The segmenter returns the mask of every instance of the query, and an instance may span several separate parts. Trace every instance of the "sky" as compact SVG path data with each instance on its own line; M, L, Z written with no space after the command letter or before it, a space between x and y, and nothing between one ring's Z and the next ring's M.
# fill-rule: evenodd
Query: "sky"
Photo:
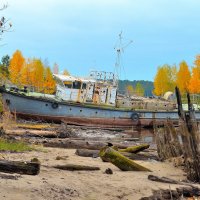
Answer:
M8 4L8 8L0 12L0 17L4 16L12 22L13 26L11 31L4 34L0 44L0 58L7 54L11 56L18 49L22 51L24 58L35 57L43 60L47 60L50 66L57 62L61 73L65 68L73 75L80 76L88 75L90 70L114 71L117 55L115 47L118 43L119 34L122 30L123 43L122 41L123 52L121 56L121 67L119 71L120 79L137 80L148 80L153 81L158 66L166 64L178 66L183 59L192 67L196 55L200 53L200 1L198 0L16 0L0 0L1 5L4 3ZM127 46L130 41L134 41L133 42Z

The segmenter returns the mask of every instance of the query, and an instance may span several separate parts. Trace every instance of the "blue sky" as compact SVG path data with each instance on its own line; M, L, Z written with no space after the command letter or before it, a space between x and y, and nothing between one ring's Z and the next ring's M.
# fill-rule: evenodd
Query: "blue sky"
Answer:
M125 43L133 39L133 43L126 48L122 57L122 62L121 79L138 80L153 80L158 66L165 64L179 64L183 59L192 67L196 55L200 53L200 11L200 0L95 0L10 0L0 0L1 3L8 3L9 7L0 13L11 20L13 25L13 31L4 35L0 52L0 57L7 54L12 55L16 49L20 49L25 57L37 57L43 60L47 58L51 67L55 62L59 65L60 71L67 69L72 75L87 75L91 69L110 71L114 71L116 56L114 48L117 42L118 35L122 30Z

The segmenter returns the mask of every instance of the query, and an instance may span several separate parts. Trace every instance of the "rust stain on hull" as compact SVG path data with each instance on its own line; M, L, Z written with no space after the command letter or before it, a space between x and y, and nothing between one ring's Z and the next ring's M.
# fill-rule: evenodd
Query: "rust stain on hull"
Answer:
M133 119L117 118L88 118L74 117L54 116L50 116L42 115L44 116L38 115L29 114L19 113L14 113L19 117L25 119L31 119L40 120L48 122L55 122L57 123L64 122L68 124L75 125L89 126L108 127L124 127L141 126L143 127L148 126L153 127L154 123L155 123L162 126L167 121L164 119L157 119L156 121L152 119L145 119L143 118L136 121L131 120ZM175 125L177 123L179 122L176 120L174 120Z

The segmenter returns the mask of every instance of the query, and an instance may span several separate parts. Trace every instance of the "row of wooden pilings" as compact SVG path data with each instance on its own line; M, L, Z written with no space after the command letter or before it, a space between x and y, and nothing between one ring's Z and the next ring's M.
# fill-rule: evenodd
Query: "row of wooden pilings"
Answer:
M195 118L195 112L193 106L191 102L189 93L187 94L188 108L187 112L183 110L181 96L178 88L176 88L176 92L178 108L179 120L179 127L175 128L173 124L170 120L166 120L165 126L163 128L159 129L155 127L156 138L158 154L161 160L164 160L170 158L180 158L179 161L184 167L184 169L187 174L187 178L191 181L196 182L200 182L200 131L197 122Z

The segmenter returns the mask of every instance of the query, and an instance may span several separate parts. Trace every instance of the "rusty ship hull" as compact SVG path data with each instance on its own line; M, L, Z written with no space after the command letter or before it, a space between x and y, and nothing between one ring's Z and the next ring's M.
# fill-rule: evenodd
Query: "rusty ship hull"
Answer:
M33 119L51 122L64 122L68 124L79 125L91 126L106 127L120 127L143 126L152 126L154 122L161 125L169 118L176 123L178 120L178 115L177 111L159 111L135 110L131 110L113 107L112 108L104 106L93 105L85 104L54 100L45 98L28 96L21 93L8 91L4 88L0 88L0 92L2 93L3 103L8 107L10 111L20 117L27 119ZM200 119L200 113L197 113L197 118Z

